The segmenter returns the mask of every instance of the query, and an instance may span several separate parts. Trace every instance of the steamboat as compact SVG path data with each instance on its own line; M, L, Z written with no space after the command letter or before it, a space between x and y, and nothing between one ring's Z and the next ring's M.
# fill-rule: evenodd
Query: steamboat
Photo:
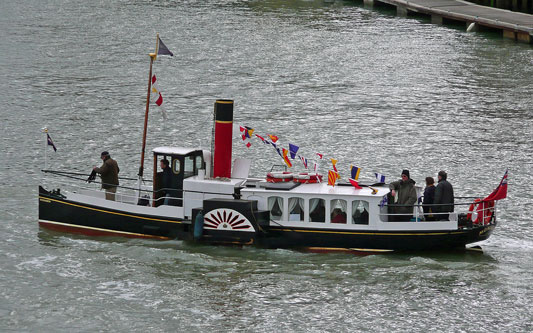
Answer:
M407 207L408 213L397 214L398 208L393 202L389 186L382 182L370 184L335 184L337 179L322 181L322 175L309 173L271 172L263 178L249 177L251 162L245 159L232 160L233 120L234 106L233 100L217 100L214 105L214 128L211 149L179 147L158 147L153 150L153 173L151 182L143 178L147 124L151 92L158 92L153 86L152 66L158 55L173 55L157 36L155 53L151 53L141 161L138 178L122 178L112 201L105 198L106 194L98 188L98 182L86 182L85 175L49 170L42 170L48 176L64 176L63 180L47 188L39 185L39 225L47 229L97 236L119 236L140 238L175 239L199 243L296 249L315 251L369 251L373 252L464 249L466 245L488 239L497 224L495 203L506 196L507 186L506 174L494 192L486 198L464 198L465 202L455 203L453 211L443 219L425 214L422 205L416 204ZM158 164L163 159L170 169L165 176L158 170ZM136 185L122 185L128 181L137 181ZM417 187L417 196L421 198L421 188ZM159 92L158 105L163 101Z
M412 205L412 212L407 219L397 219L391 199L389 185L382 183L362 184L357 188L348 183L331 186L322 181L320 175L283 172L267 174L265 178L249 178L250 161L245 159L232 160L233 100L216 100L214 107L214 150L179 147L158 147L152 150L154 167L152 186L133 187L119 186L114 200L106 200L105 193L80 179L80 184L69 189L64 187L51 190L39 186L39 225L45 228L94 236L116 236L182 240L201 243L297 249L313 251L398 251L441 250L464 248L469 244L485 240L490 236L496 225L495 201L470 198L466 202L453 204L455 209L446 220L430 220L420 205ZM157 172L158 161L167 160L171 169L171 188L162 188L162 172ZM66 173L43 170L48 174L61 175ZM417 187L419 198L422 189Z

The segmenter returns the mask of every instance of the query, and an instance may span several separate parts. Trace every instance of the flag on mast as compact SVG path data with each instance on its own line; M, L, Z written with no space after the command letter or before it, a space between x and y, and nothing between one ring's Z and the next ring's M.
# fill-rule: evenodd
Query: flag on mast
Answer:
M487 201L500 200L506 198L507 194L508 180L508 171L507 169L500 183L497 187L490 195L483 199L483 201Z
M157 79L155 73L152 77L151 90L152 94L152 98L157 106L161 106L163 102L163 98L162 95L158 89L156 85L156 83Z
M57 149L51 138L48 133L46 133L47 135L47 145L52 146L52 147L56 153L57 151Z
M158 46L157 55L168 55L173 56L173 54L162 41L158 35Z

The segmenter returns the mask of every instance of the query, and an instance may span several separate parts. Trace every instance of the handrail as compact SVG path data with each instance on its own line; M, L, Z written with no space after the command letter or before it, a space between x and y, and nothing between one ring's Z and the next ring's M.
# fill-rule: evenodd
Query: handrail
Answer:
M71 172L54 170L46 169L41 169L41 172L55 174L53 175L58 175L65 176L70 175L83 176L88 177L89 175L85 173ZM136 181L139 179L135 178L123 177L119 176L119 179ZM144 182L153 182L152 180L148 179L143 179Z
M446 214L450 214L450 216L455 216L459 222L459 215L467 212L471 213L482 214L484 220L487 213L493 211L495 207L487 207L483 206L479 207L473 211L469 210L461 210L449 212L425 212L421 211L420 207L452 206L470 206L473 204L479 204L485 201L482 200L475 202L469 203L438 204L415 204L411 205L399 204L384 205L382 206L378 205L379 207L383 207L387 206L392 207L413 207L413 213L389 213L391 212L383 213L379 212L378 214L381 218L385 216L410 216L416 220L414 221L428 221L423 217L428 216L439 217L439 215ZM495 214L491 214L491 223L493 219L494 215ZM398 222L396 221L386 221L389 222ZM434 220L429 220L432 222Z
M429 204L386 204L382 206L385 207L426 207L445 206L451 206L449 205L456 206L467 206L472 204L476 204L481 202L483 201L479 201L477 202L457 203L453 203L433 204L435 203ZM378 206L380 206L379 203Z
M181 201L184 199L182 198L171 196L162 196L156 199L152 199L152 197L145 195L145 197L137 197L137 195L130 192L121 191L117 191L115 194L123 199L117 201L125 203L133 204L137 204L137 201L134 199L146 199L150 202L159 202L160 200L169 199ZM100 190L96 190L94 186L84 186L78 182L74 183L75 182L67 182L63 184L75 190L80 190L97 193L102 193ZM122 189L133 189L135 192L139 189L123 186L116 186ZM98 182L93 182L94 185L101 184ZM154 192L149 190L141 190L147 192ZM166 190L164 188L155 192ZM73 178L72 176L67 178ZM127 200L128 198L133 200Z
M207 194L224 195L223 193L210 192L200 191L185 190L181 188L161 188L157 190L151 190L141 189L140 192L158 193L162 191L168 190L180 192L203 193ZM73 179L78 180L85 182L88 181L84 178L81 178L68 175L76 173L72 173L57 171L50 172L50 170L40 170L46 173L49 173L55 176L59 176ZM104 183L100 181L93 180L89 182L91 183L105 185L109 185L115 187L124 189L128 189L136 191L139 191L139 188L135 187L131 187L122 185L117 185L108 183ZM122 178L129 180L136 180L138 179L126 178ZM86 176L84 173L80 175Z
M105 185L109 185L115 187L124 189L128 189L136 191L155 193L162 191L164 189L155 190L157 191L142 189L140 189L136 187L132 187L100 182L102 181L98 181L93 180L87 183L91 183ZM50 173L51 175L64 177L82 181L87 182L87 180L88 179L71 176L68 174L75 174L77 173L60 172L62 171L41 170L41 171L46 173ZM136 180L138 179L127 178L123 178L121 179L132 180ZM86 174L82 174L80 175L86 176Z

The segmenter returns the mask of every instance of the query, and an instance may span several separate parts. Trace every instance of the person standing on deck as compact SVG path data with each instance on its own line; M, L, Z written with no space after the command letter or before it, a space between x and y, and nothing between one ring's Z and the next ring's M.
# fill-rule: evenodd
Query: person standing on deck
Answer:
M434 177L426 177L426 187L424 190L422 205L423 204L424 217L426 221L434 221L435 219L434 215L435 211L434 207L430 206L430 205L434 203L435 193Z
M435 190L435 198L434 203L436 204L435 209L438 214L436 214L437 220L449 220L449 213L454 211L454 194L452 185L447 181L447 173L444 171L439 171L438 176L438 184Z
M118 176L119 170L118 163L110 157L110 155L107 151L101 152L101 158L103 162L102 167L93 167L93 171L94 171L100 174L102 183L102 188L105 189L106 195L106 199L114 201L117 187L119 184Z
M161 184L163 193L162 193L165 198L164 201L163 205L169 205L171 195L172 181L172 174L171 170L169 166L170 162L166 159L162 159L160 162L160 166L162 170L162 182Z
M392 214L406 214L404 215L394 215L390 216L392 221L410 221L413 215L413 206L417 200L417 196L415 186L415 180L410 179L410 175L408 170L403 170L401 175L402 179L389 184L389 188L391 191L391 196L394 197L394 204L401 205L410 205L408 206L404 206L394 207Z

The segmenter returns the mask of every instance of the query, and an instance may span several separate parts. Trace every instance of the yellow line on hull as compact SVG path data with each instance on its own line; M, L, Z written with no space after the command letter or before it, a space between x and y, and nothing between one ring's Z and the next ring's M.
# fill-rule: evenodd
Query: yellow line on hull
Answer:
M160 219L150 218L134 215L122 213L114 212L106 210L89 207L71 203L54 199L48 198L43 197L39 196L39 199L44 202L48 202L52 201L72 206L90 210L116 215L129 217L147 220L162 222L181 224L183 222L181 221L176 221Z
M169 237L149 235L147 234L136 233L106 229L93 227L76 225L66 223L44 220L39 220L39 223L56 225L65 226L71 228L85 229L98 231L110 233L115 234L120 234L125 235L136 236L146 238L150 238L163 239L167 240L170 239Z

